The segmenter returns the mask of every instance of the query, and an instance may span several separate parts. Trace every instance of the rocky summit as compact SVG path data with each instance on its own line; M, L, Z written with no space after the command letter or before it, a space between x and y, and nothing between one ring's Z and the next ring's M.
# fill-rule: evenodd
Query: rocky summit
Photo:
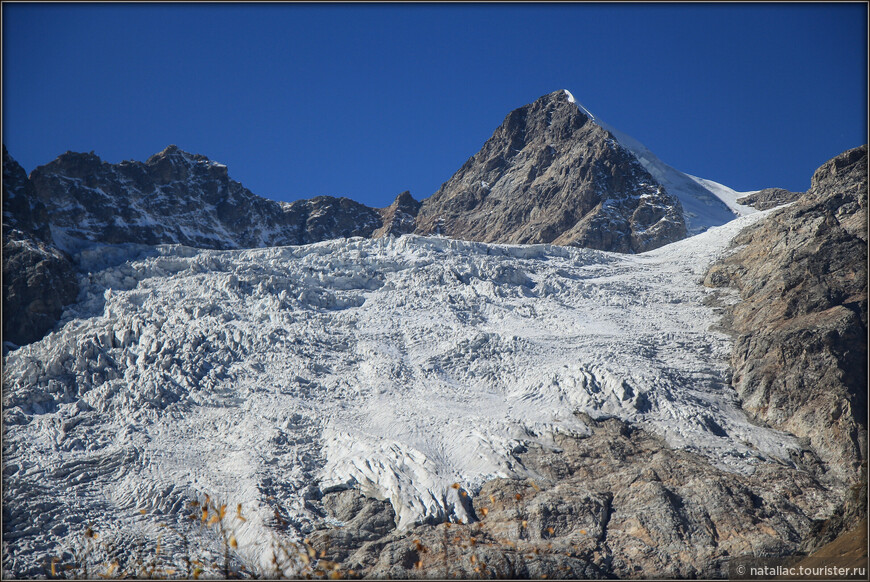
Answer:
M658 247L686 236L686 227L680 202L664 190L641 164L636 157L577 105L567 91L556 91L511 112L478 153L473 156L431 197L425 200L417 217L417 234L440 234L455 238L487 242L532 243L553 243L622 252L640 252Z

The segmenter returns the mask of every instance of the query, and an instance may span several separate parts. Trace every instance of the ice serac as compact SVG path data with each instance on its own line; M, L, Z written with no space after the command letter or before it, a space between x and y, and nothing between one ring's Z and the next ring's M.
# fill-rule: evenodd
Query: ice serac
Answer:
M668 193L626 148L583 110L568 92L556 91L511 112L478 153L473 156L432 196L424 201L417 218L416 233L421 234L441 234L453 238L486 242L517 243L549 243L623 252L643 252L686 237L686 227L680 201Z
M3 340L16 345L26 344L41 338L55 325L61 315L63 306L76 300L78 286L70 258L52 244L46 208L36 197L33 186L22 167L11 157L4 146L3 175Z

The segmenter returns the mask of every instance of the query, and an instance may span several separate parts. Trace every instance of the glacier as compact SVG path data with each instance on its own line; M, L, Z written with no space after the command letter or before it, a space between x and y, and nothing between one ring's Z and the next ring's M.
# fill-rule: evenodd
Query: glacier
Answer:
M156 540L169 526L206 551L219 552L219 539L188 520L189 504L207 495L244 511L246 520L236 520L237 558L255 570L268 568L272 535L301 540L319 518L318 499L324 491L353 487L394 505L400 530L418 522L473 519L468 505L484 482L495 477L535 477L512 456L531 442L553 448L555 434L589 435L583 414L596 419L616 417L662 436L673 447L700 453L723 470L749 474L761 463L787 463L800 446L793 436L749 422L728 380L731 338L716 328L719 304L738 301L736 291L706 289L700 282L709 265L729 252L733 236L768 213L760 211L650 252L632 255L546 245L498 245L419 236L338 239L309 245L221 251L173 245L93 245L74 256L81 269L79 302L67 308L58 328L40 341L8 353L4 359L6 573L22 576L42 572L44 560L73 546L91 523L104 541L128 548L130 539ZM180 555L179 541L166 540L167 553Z

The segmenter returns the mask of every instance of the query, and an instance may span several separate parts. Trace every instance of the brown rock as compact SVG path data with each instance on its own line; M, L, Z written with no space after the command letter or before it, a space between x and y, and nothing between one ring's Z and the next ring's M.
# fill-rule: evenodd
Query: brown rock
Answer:
M751 206L759 210L766 210L798 200L804 194L800 192L793 192L779 188L767 188L736 200L739 204Z
M679 201L665 192L630 152L621 146L610 133L587 117L561 90L511 112L478 153L471 158L431 197L425 200L417 216L416 234L440 234L465 240L506 243L548 243L579 246L622 252L642 252L685 237L686 229Z
M613 419L599 422L588 420L594 431L589 438L556 437L557 451L532 446L517 459L541 478L533 480L496 479L485 484L472 500L478 521L470 524L419 525L402 534L395 531L377 540L343 540L343 570L352 569L367 578L468 578L475 577L542 578L673 578L725 576L729 560L741 556L787 556L799 551L801 542L836 505L838 497L805 471L775 463L761 463L750 477L714 468L707 459L693 453L674 450L657 437ZM331 552L322 540L341 530L322 529L318 548ZM359 549L348 554L348 541Z
M808 439L831 477L853 485L866 458L867 348L867 158L866 145L833 158L814 174L809 192L794 205L771 214L765 221L743 232L733 241L739 250L710 269L704 283L710 286L730 285L739 289L742 300L730 309L730 327L737 337L732 355L733 384L743 400L743 407L764 423Z

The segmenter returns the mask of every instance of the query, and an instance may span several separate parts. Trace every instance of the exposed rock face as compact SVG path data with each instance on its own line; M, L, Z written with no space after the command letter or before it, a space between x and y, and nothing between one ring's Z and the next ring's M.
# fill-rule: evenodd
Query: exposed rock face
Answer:
M562 91L556 91L510 113L481 150L466 162L459 171L432 196L424 201L417 218L416 234L439 234L467 240L508 243L550 243L624 252L642 252L685 237L686 228L680 203L660 186L631 153L618 143L609 132L593 121Z
M736 201L740 204L751 206L759 210L766 210L798 200L804 194L800 192L793 192L779 188L766 188L739 199Z
M377 210L343 197L318 196L314 198L297 201L287 204L283 204L288 230L299 234L292 244L306 244L336 238L360 236L361 237L371 237L373 232L382 226L381 214Z
M414 232L416 225L416 217L422 204L412 197L409 191L405 191L398 195L390 206L381 210L383 226L377 229L372 235L373 238L378 238L389 235L393 235L397 236Z
M73 302L78 295L78 285L72 264L68 256L52 245L45 206L36 199L33 187L21 166L9 155L4 145L3 211L3 340L19 345L26 344L42 338L56 323L62 313L63 306Z
M662 578L727 577L729 559L746 555L785 556L798 551L802 540L832 508L835 497L805 471L772 463L763 465L750 477L715 469L706 459L689 452L673 450L659 438L614 419L598 422L584 418L594 430L589 438L558 437L556 450L535 448L518 455L518 460L541 475L537 481L498 479L486 483L472 502L479 523L420 525L403 534L393 532L378 538L375 531L388 520L390 505L347 491L324 496L327 513L342 523L343 527L323 529L311 536L312 543L343 566L370 578L496 577L519 578ZM357 500L352 508L332 496Z
M77 240L111 243L133 243L148 244L176 243L205 248L235 248L296 243L302 235L300 224L287 225L284 211L278 203L257 197L227 176L227 168L202 156L182 152L174 145L142 162L126 161L115 165L104 162L96 155L68 152L47 165L36 168L31 176L37 195L48 209L54 238L61 246L74 248Z
M771 426L808 438L830 476L851 484L859 479L859 467L866 460L867 418L867 146L848 151L823 165L813 176L810 190L796 204L771 214L764 222L740 234L733 243L744 247L711 268L704 283L711 286L731 285L739 289L742 301L730 308L731 326L737 337L732 356L733 385L743 399L744 409Z
M6 240L3 249L3 275L4 279L3 300L3 339L21 346L40 339L53 328L62 315L63 307L75 301L78 293L78 286L74 268L68 256L53 246L31 237L23 237L16 240Z
M28 234L39 240L46 242L50 241L50 231L47 212L45 206L36 198L33 186L22 167L14 160L3 145L3 223L4 233L15 231Z
M323 196L287 204L261 198L228 177L227 168L200 155L187 153L173 145L142 163L130 161L110 165L95 155L68 152L49 164L36 168L31 176L36 194L47 208L53 236L62 247L73 249L82 241L149 244L178 243L201 248L225 249L304 244L339 237L368 236L383 224L378 211L348 199Z

